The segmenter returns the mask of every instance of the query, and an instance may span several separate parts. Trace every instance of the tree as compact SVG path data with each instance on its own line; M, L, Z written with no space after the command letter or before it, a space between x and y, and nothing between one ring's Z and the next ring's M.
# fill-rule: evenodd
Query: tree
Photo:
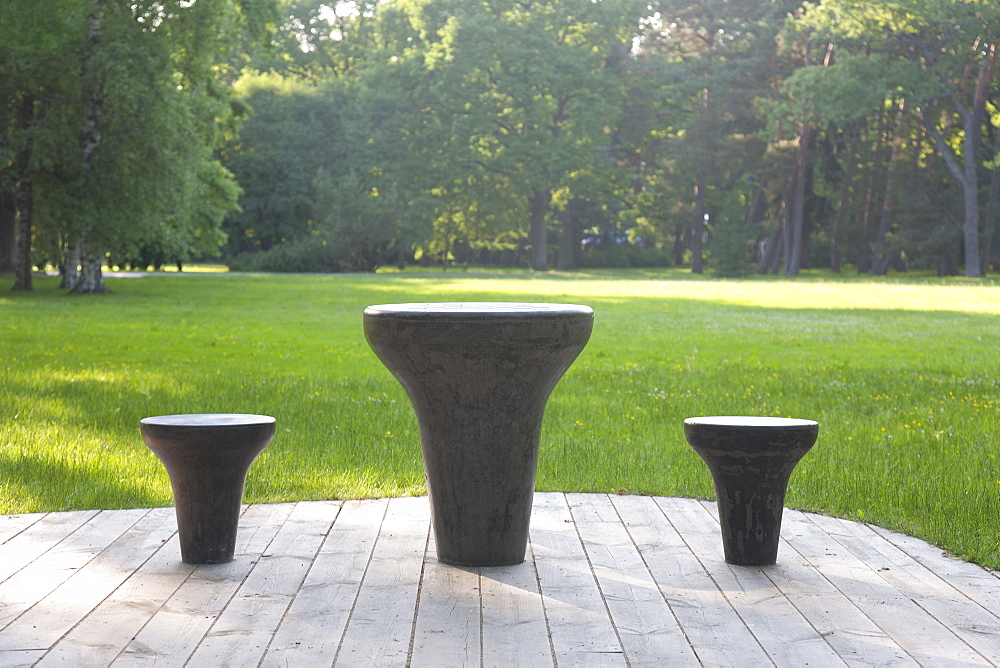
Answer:
M814 106L818 110L851 109L863 114L872 108L873 97L906 99L906 110L919 119L942 160L962 191L965 276L981 276L979 184L984 152L982 128L987 121L986 102L995 80L1000 39L1000 6L989 0L895 0L868 4L837 0L827 0L809 7L792 25L798 30L809 34L811 39L836 43L840 61L820 80L805 68L793 77L793 83L812 96L823 97L823 86L841 92L862 87L848 82L848 71L864 71L864 90L859 98L846 96Z
M25 287L23 275L31 276L31 242L37 237L58 238L66 250L66 285L76 292L103 292L101 265L109 253L135 257L139 247L168 230L175 233L173 241L160 240L168 252L184 254L196 239L205 251L217 243L221 210L236 204L230 176L213 163L213 151L222 135L222 124L233 116L228 91L220 84L218 67L237 30L263 31L272 0L133 1L125 0L63 0L52 7L10 0L12 22L3 21L1 50L19 65L3 85L12 101L5 110L10 121L5 141L14 157L6 167L18 183L16 204L21 233L15 287ZM36 216L44 225L30 228Z
M420 111L430 116L413 141L426 156L437 152L441 187L464 180L468 171L480 171L474 182L487 193L501 183L525 204L533 270L547 269L547 225L556 192L570 187L574 173L603 170L610 149L607 129L615 124L623 93L621 82L611 65L628 49L645 2L595 3L588 0L561 0L550 2L413 0L397 5L407 21L397 23L412 32L413 47L394 55L399 59L418 58L426 70L420 84L427 87L422 97L430 105Z
M800 4L796 1L734 4L725 0L665 0L656 4L658 29L643 41L635 67L656 82L658 93L652 100L655 123L651 124L647 150L643 152L642 164L659 166L659 178L643 187L667 190L661 200L685 202L684 218L670 217L678 223L674 234L675 262L680 263L684 250L690 250L692 272L703 272L706 225L718 212L712 202L732 202L731 194L748 174L769 182L763 160L766 143L759 137L764 120L756 110L756 100L769 94L770 87L789 65L776 56L780 18Z

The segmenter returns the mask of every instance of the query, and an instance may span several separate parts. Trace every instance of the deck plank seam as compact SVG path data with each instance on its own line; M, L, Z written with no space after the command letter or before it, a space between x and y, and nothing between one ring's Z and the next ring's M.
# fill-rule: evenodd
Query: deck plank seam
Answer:
M212 636L213 631L225 614L229 607L240 594L257 567L259 563L280 533L281 527L278 527L255 561L251 559L252 567L246 570L237 586L233 588L232 592L220 609L197 643L195 643L190 653L184 660L183 665L187 665L190 660L201 650L203 646ZM291 508L282 520L282 527L289 517L293 513L299 502L291 503ZM250 509L247 503L241 511L241 517Z
M632 545L635 549L643 565L652 582L657 584L657 591L669 610L674 622L680 630L686 642L694 655L702 666L705 661L700 657L698 652L687 631L670 602L657 582L656 577L646 558L646 556L633 536L628 524L622 516L618 506L615 501L615 495L608 494L607 496L619 522L623 527Z
M754 639L761 651L771 662L772 666L777 666L777 664L751 625L747 621L708 567L704 564L704 560L692 546L678 526L670 517L667 509L663 507L659 498L653 497L659 510L697 562L707 577L713 584L736 616ZM715 525L719 525L717 515L709 511L705 504L711 502L700 500L699 506L703 508Z
M565 492L561 494L573 524L573 529L582 549L587 562L588 568L601 598L607 618L610 623L624 659L627 666L631 666L631 661L625 649L626 645L622 639L621 634L613 615L598 574L593 565L590 552L587 547L587 542L582 536L577 519L573 511L573 505Z
M343 646L344 640L351 626L351 621L354 615L363 585L367 576L379 542L385 522L386 517L389 511L390 504L386 503L383 509L382 516L379 523L379 529L374 540L365 565L365 568L359 580L357 588L354 593L354 598L351 604L350 610L345 621L333 660L332 665L336 666ZM412 653L412 636L411 639L411 646L409 651Z
M425 540L415 600L414 605L413 618L412 622L405 665L410 666L416 641L417 623L419 612L429 551L432 531L428 531ZM480 608L480 618L482 613Z
M146 628L176 594L190 579L195 573L197 569L193 568L189 572L168 595L164 596L157 608L151 612L147 618L135 632L130 640L122 646L109 663L109 665L113 664L121 658L129 648L132 641L139 637ZM176 530L171 536L160 545L140 567L135 570L130 577L135 577L137 573L140 573L143 567L170 544L172 539L177 534ZM46 655L56 648L59 643L55 643L47 650ZM121 584L124 586L125 582Z
M302 587L315 567L319 556L335 525L343 509L343 501L336 505L336 512L326 527L325 533L312 554L309 567L304 572L294 593L288 600L278 623L265 646L257 665L260 666L264 663L277 635L278 630L302 590ZM274 537L277 538L278 532Z
M72 574L63 580L47 593L22 611L7 624L3 628L13 625L20 619L56 592L75 576L106 552L119 540L152 512L152 508L147 510L111 539L99 550L93 554L84 562L75 567ZM113 510L97 510L84 522L57 543L40 554L28 564L23 567L26 568L70 537L104 513L113 513ZM104 598L92 605L85 615L78 620L47 648L42 656L52 651L56 644L65 638L106 599L115 591L111 591ZM124 580L126 581L134 575L134 571Z
M892 637L886 630L862 610L852 598L848 596L831 581L808 557L797 550L786 539L780 538L784 553L792 552L820 576L824 580L830 584L833 589L881 632L887 637ZM816 633L834 653L839 654L836 647L830 641L828 637L837 633L837 629L824 632L820 630L806 612L800 608L789 594L783 590L779 584L772 576L762 569L764 575L774 588L786 598L792 606L807 622ZM916 661L903 647L899 649L917 663Z
M530 528L527 549L531 556L536 588L540 599L543 617L546 629L546 635L549 647L553 668L558 668L558 660L554 644L552 630L549 618L548 609L546 605L545 596L542 590L541 579L538 569L536 556L534 552L534 545L530 538Z
M812 513L801 513L804 519L825 533L844 550L851 555L868 570L887 588L894 591L899 591L888 579L883 576L878 568L862 555L858 555L855 550L851 549L850 544L840 539L836 533L824 527L817 521ZM991 661L959 635L947 624L938 619L912 597L908 595L904 597L930 619L950 634L969 650L983 658L988 665L993 665ZM917 664L923 663L903 644L897 643L906 654ZM838 588L845 598L859 607L855 595ZM891 637L896 635L889 633L869 615L866 614L880 629ZM878 534L873 531L874 536ZM830 518L835 520L840 518Z
M904 547L893 541L874 526L864 522L862 526L866 527L872 534L895 550L904 555L916 564L928 575L936 579L943 586L953 591L966 601L980 609L988 615L996 619L1000 625L1000 612L987 607L933 569ZM982 568L983 571L997 577L997 572Z

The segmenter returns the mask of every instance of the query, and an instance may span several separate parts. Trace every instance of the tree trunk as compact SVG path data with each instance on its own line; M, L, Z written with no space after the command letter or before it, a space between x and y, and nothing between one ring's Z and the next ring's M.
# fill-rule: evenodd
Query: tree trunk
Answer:
M963 159L961 166L957 158L940 133L929 109L922 109L922 115L925 126L935 143L949 170L963 190L964 219L962 224L965 277L982 277L979 238L980 215L977 168L981 128L985 118L985 106L998 58L998 44L989 44L984 47L985 54L979 70L971 109L958 108L963 123L964 137L962 144Z
M785 276L798 276L802 265L802 257L806 187L809 164L809 153L812 141L813 129L810 123L803 123L800 129L798 154L796 159L795 188L790 223L789 245L786 265Z
M72 294L98 294L108 292L103 280L102 267L103 256L98 249L87 242L85 238L81 238L79 242L80 266L79 277L70 290Z
M843 222L844 212L848 205L848 197L854 175L854 171L857 160L856 154L860 131L859 123L854 123L852 127L846 155L843 180L840 189L837 208L831 228L830 267L833 272L840 273L842 260L840 250L840 234Z
M546 189L542 190L533 190L530 200L530 218L529 241L531 246L530 255L530 268L535 271L547 271L547 240L545 220L549 209L551 198L551 192Z
M705 200L706 176L706 168L704 162L700 162L696 172L694 219L692 227L690 248L692 253L692 259L691 272L697 274L702 274L704 270L703 259L703 239L705 228L706 205Z
M81 256L81 235L77 234L72 234L66 245L66 256L65 256L60 287L71 290L74 288L80 277L80 270L79 268Z
M984 276L989 266L993 265L993 254L992 250L995 230L1000 218L1000 164L991 172L990 186L988 199L984 214L984 221L981 254L981 270ZM1000 131L994 131L993 160L1000 158Z
M17 209L13 195L5 192L0 192L0 273L13 271L16 264L16 213Z
M786 229L788 203L792 181L787 179L782 188L782 196L775 226L767 242L764 257L758 265L758 272L762 274L776 274L784 252L785 227Z
M33 265L31 252L32 246L33 184L31 177L24 174L17 182L16 199L16 246L14 290L33 290L32 275Z
M579 241L575 223L570 215L566 214L560 231L557 261L557 269L562 270L569 270L575 268L575 251Z
M896 142L893 147L887 171L879 223L876 233L874 248L874 257L871 264L871 275L876 276L883 276L887 274L892 259L889 255L886 245L886 238L889 232L893 212L895 172L900 150L899 142Z

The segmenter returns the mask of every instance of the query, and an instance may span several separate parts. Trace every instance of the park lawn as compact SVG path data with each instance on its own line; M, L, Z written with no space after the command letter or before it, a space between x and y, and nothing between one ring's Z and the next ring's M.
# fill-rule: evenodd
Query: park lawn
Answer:
M254 412L277 417L278 434L251 469L244 500L262 502L423 494L424 489L416 421L403 391L364 342L360 316L366 305L391 302L480 300L551 301L589 304L597 313L592 341L553 392L544 422L537 487L540 491L613 492L713 498L709 472L683 439L682 420L695 415L742 414L811 418L821 422L819 441L792 474L786 505L870 522L918 536L958 555L1000 569L1000 387L1000 287L989 281L831 279L826 278L715 280L668 272L635 270L561 274L441 272L326 276L179 274L106 280L114 294L92 297L65 296L54 278L38 278L33 293L0 293L0 513L171 505L168 476L138 435L138 420L149 415L196 412Z

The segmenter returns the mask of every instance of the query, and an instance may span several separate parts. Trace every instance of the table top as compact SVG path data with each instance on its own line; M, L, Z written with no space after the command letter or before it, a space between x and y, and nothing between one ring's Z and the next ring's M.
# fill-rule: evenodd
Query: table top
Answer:
M409 317L434 317L438 316L459 317L525 316L538 315L592 315L593 311L589 306L572 304L504 302L439 302L435 303L408 303L373 305L365 308L365 316L394 315Z
M222 427L260 425L274 423L276 418L270 416L249 414L207 413L209 414L183 414L148 417L140 420L141 424L157 426L196 427Z
M817 421L803 419L754 416L704 416L685 419L685 424L718 427L753 428L796 428L813 427L818 425Z

